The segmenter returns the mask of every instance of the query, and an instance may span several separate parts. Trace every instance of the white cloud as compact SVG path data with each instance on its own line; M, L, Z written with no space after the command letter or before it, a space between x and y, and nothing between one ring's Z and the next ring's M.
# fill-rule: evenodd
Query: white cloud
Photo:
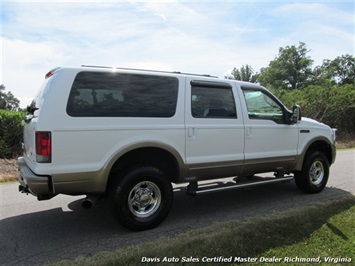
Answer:
M327 3L322 2L318 3L289 3L281 5L273 10L274 14L284 21L286 26L290 27L288 34L284 34L286 42L290 45L294 39L306 43L308 48L311 50L309 54L315 62L314 65L320 65L324 59L332 59L343 54L354 54L354 34L353 30L354 24L354 13L346 7L351 7L351 4L341 3Z
M21 101L21 105L27 105L34 94L39 88L44 79L44 75L53 67L53 62L64 62L68 59L59 51L53 43L44 43L32 42L21 40L13 40L5 38L1 38L2 44L2 72L1 83L5 85L7 89L11 91Z
M199 73L215 75L222 77L226 71L249 63L256 71L268 64L278 53L278 48L290 45L298 45L299 40L305 42L310 49L312 58L321 63L321 59L332 58L353 51L353 32L349 22L353 25L352 12L327 3L302 3L220 2L162 2L158 1L130 2L112 1L83 3L79 2L51 3L44 1L40 3L11 3L3 2L2 67L2 82L14 95L22 100L33 96L33 91L39 87L46 72L55 66L70 65L101 65ZM23 100L20 105L28 104Z

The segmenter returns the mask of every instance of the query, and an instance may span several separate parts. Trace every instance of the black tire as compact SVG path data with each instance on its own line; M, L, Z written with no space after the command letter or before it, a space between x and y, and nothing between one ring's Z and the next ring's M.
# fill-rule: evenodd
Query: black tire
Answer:
M329 175L329 163L326 157L322 152L316 151L311 151L306 154L304 160L303 167L302 171L296 172L295 175L295 182L297 186L302 192L309 193L318 193L322 191L325 187L327 183Z
M155 167L149 166L138 166L127 171L123 174L117 183L113 188L112 192L111 203L113 214L122 225L127 228L135 231L139 231L149 229L157 226L165 219L169 212L173 201L173 191L171 183L163 171Z

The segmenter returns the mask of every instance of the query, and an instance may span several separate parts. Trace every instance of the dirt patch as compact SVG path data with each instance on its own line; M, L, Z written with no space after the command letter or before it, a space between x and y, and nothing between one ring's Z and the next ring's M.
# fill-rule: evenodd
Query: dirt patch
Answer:
M345 149L354 148L355 146L355 139L350 139L352 140L345 140L347 141L341 140L337 141L336 145L338 149Z
M337 134L336 141L336 145L337 149L344 149L355 148L355 135L353 134Z
M19 171L18 173L17 159L0 159L0 182L8 182L15 181L18 179Z

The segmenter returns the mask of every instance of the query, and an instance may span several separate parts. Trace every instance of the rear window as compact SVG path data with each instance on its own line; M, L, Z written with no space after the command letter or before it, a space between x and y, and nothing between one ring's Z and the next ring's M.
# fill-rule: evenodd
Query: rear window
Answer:
M67 110L68 115L75 117L170 117L174 116L176 109L178 90L178 80L173 77L133 74L112 73L98 72L79 72L75 79L68 99Z
M32 116L32 118L38 116L43 104L46 93L50 88L51 84L54 79L54 77L52 77L50 78L45 80L37 92L34 98L30 104L30 105L27 106L27 110Z

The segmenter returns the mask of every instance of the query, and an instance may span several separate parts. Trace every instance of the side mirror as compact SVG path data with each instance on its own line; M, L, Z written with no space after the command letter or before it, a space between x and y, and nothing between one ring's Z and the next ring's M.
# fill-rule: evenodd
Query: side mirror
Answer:
M293 107L291 121L294 124L296 124L300 122L301 120L302 115L301 112L301 107L299 105L295 104Z

